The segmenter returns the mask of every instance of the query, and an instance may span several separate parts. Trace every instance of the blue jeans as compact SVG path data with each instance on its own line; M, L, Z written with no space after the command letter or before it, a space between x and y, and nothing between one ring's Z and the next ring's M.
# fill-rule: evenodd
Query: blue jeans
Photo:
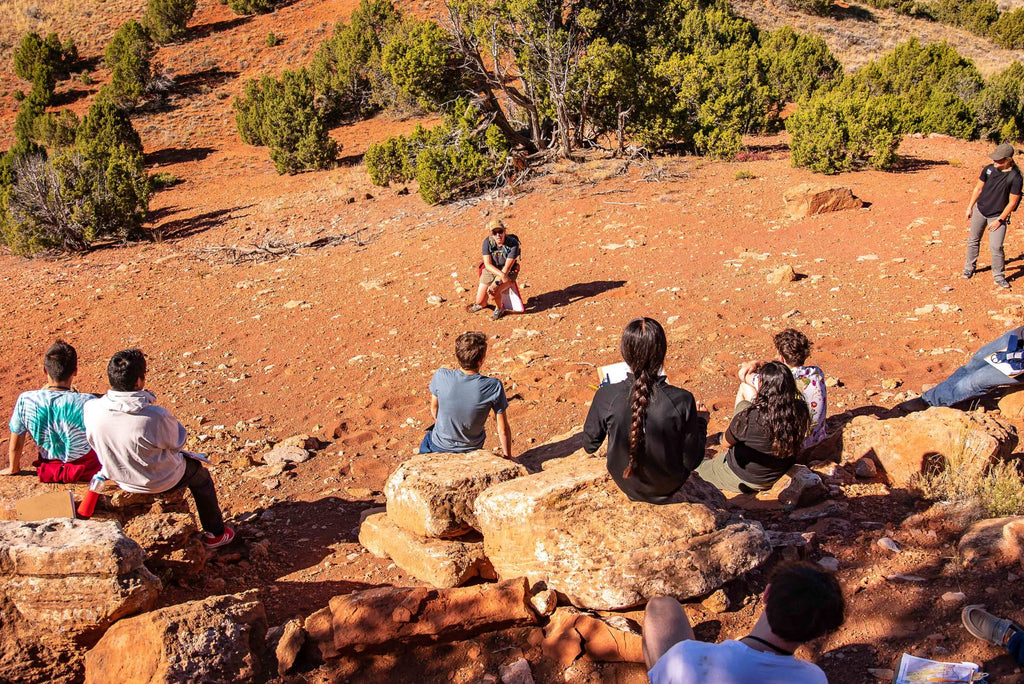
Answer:
M1020 664L1024 664L1024 633L1018 631L1014 631L1007 643L1006 642L1005 647L1011 656Z
M922 395L925 402L931 406L949 406L984 394L993 389L1004 386L1022 384L1020 380L1006 375L984 360L986 356L997 351L1005 350L1010 336L1015 335L1020 336L1023 328L1016 328L984 346L963 366L959 368L947 379Z
M426 431L418 451L420 454L433 453L442 453L437 449L435 448L431 441L432 428Z

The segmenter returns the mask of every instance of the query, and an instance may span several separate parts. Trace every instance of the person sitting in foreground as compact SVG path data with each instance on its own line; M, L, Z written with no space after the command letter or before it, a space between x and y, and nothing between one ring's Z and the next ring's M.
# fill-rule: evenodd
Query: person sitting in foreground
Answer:
M794 651L805 643L838 629L844 621L845 603L838 583L832 575L811 563L801 562L781 565L777 568L763 594L764 608L749 636L714 644L697 641L683 607L672 597L655 597L647 604L643 629L643 652L651 684L827 684L827 677L817 665L794 658Z
M504 224L496 218L487 225L491 235L485 239L482 246L482 262L476 302L467 309L472 314L485 308L489 295L496 306L491 320L497 320L506 314L502 304L502 294L511 287L518 276L520 266L521 248L518 236L507 234Z
M811 419L807 404L799 394L792 374L784 364L772 361L760 366L757 392L749 384L741 384L736 400L734 416L723 437L730 446L726 454L704 461L696 470L701 478L725 491L747 493L770 489L795 463L811 424Z
M1013 658L1020 664L1024 664L1024 626L1012 620L999 618L984 610L981 605L970 605L962 608L962 622L969 633L978 638L1006 649Z
M72 384L78 370L77 351L70 345L58 339L45 353L43 363L47 384L41 389L24 392L18 397L10 420L9 467L2 474L15 475L20 472L21 460L27 434L31 434L40 458L34 463L39 480L43 482L88 482L100 469L100 464L87 439L83 419L83 406L95 396L75 391Z
M508 403L501 381L481 374L480 370L487 356L487 339L483 332L465 332L456 339L455 352L460 368L456 370L445 368L437 369L430 382L431 402L430 411L436 423L427 430L421 443L419 453L454 453L474 451L483 447L486 435L486 423L491 410L495 413L501 449L505 457L511 459L511 431L506 412Z
M926 409L932 406L951 406L970 399L982 396L996 388L1024 384L1024 349L1021 342L1024 338L1024 326L1011 330L980 348L967 363L956 370L947 379L923 393L920 397L904 402L895 408L904 413ZM991 359L999 353L1005 360L1000 363L999 358ZM994 365L990 359L999 364Z
M608 436L607 468L616 484L631 500L659 504L671 503L674 495L684 484L692 471L703 459L709 413L688 391L668 384L662 373L667 347L665 332L658 322L650 318L639 318L629 322L622 334L619 351L631 370L625 381L603 386L596 393L584 424L583 445L587 453L593 454Z
M87 436L102 465L102 474L115 482L125 491L140 493L163 493L187 487L192 494L204 533L203 542L209 549L225 545L234 540L235 530L225 525L212 478L201 462L182 451L186 438L186 429L165 409L155 404L156 396L144 389L147 369L145 357L138 348L116 352L108 364L107 373L111 389L102 397L88 402L84 408L84 420Z
M807 403L810 413L812 422L810 435L804 440L803 448L809 448L821 442L827 436L826 427L827 399L824 373L818 366L805 366L804 364L811 351L812 344L805 335L794 329L785 329L774 336L773 341L778 353L777 360L785 363L793 375L797 387ZM759 382L758 371L765 362L751 362L741 366L739 372L740 382L750 385L755 395Z

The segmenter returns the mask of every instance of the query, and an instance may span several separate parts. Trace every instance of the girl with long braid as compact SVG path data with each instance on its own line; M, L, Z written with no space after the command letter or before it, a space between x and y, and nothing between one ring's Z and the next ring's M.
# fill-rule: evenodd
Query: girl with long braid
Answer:
M663 327L652 318L638 318L628 323L621 337L620 351L631 372L625 381L604 386L597 391L585 422L583 442L586 453L594 453L608 436L607 467L616 484L632 500L659 504L670 503L673 495L682 487L691 472L703 459L708 417L707 411L687 390L669 385L662 372L667 349L667 341Z
M743 384L737 397L734 417L724 434L724 441L731 446L724 455L705 461L696 470L700 477L725 491L748 493L769 489L796 461L811 427L811 418L807 404L797 387L791 371L785 364L773 360L758 368L759 380L755 395L750 385Z

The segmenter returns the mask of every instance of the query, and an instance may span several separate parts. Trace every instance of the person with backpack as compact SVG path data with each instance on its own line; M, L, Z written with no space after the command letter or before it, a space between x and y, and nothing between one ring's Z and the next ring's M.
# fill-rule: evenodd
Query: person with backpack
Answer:
M72 384L78 370L77 352L74 347L58 339L45 353L42 366L47 382L42 389L23 392L16 401L9 424L11 435L8 451L9 465L1 474L17 475L21 468L21 458L28 434L35 443L39 458L33 464L40 482L87 482L102 468L87 439L82 408L94 395L78 392Z
M521 248L518 237L508 233L502 221L494 219L487 226L490 234L484 241L482 247L482 263L480 267L480 278L475 303L468 308L467 312L474 313L486 308L488 296L492 299L495 308L491 318L497 321L507 313L502 303L502 295L514 286L520 270Z

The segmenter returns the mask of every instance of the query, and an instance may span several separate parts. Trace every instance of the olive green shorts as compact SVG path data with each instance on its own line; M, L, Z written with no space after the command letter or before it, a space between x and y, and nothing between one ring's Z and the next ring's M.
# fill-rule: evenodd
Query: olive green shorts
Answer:
M486 285L490 285L496 281L496 276L489 270L485 268L482 272L480 278L480 283ZM514 269L506 275L510 280L515 281L518 275L518 269Z

